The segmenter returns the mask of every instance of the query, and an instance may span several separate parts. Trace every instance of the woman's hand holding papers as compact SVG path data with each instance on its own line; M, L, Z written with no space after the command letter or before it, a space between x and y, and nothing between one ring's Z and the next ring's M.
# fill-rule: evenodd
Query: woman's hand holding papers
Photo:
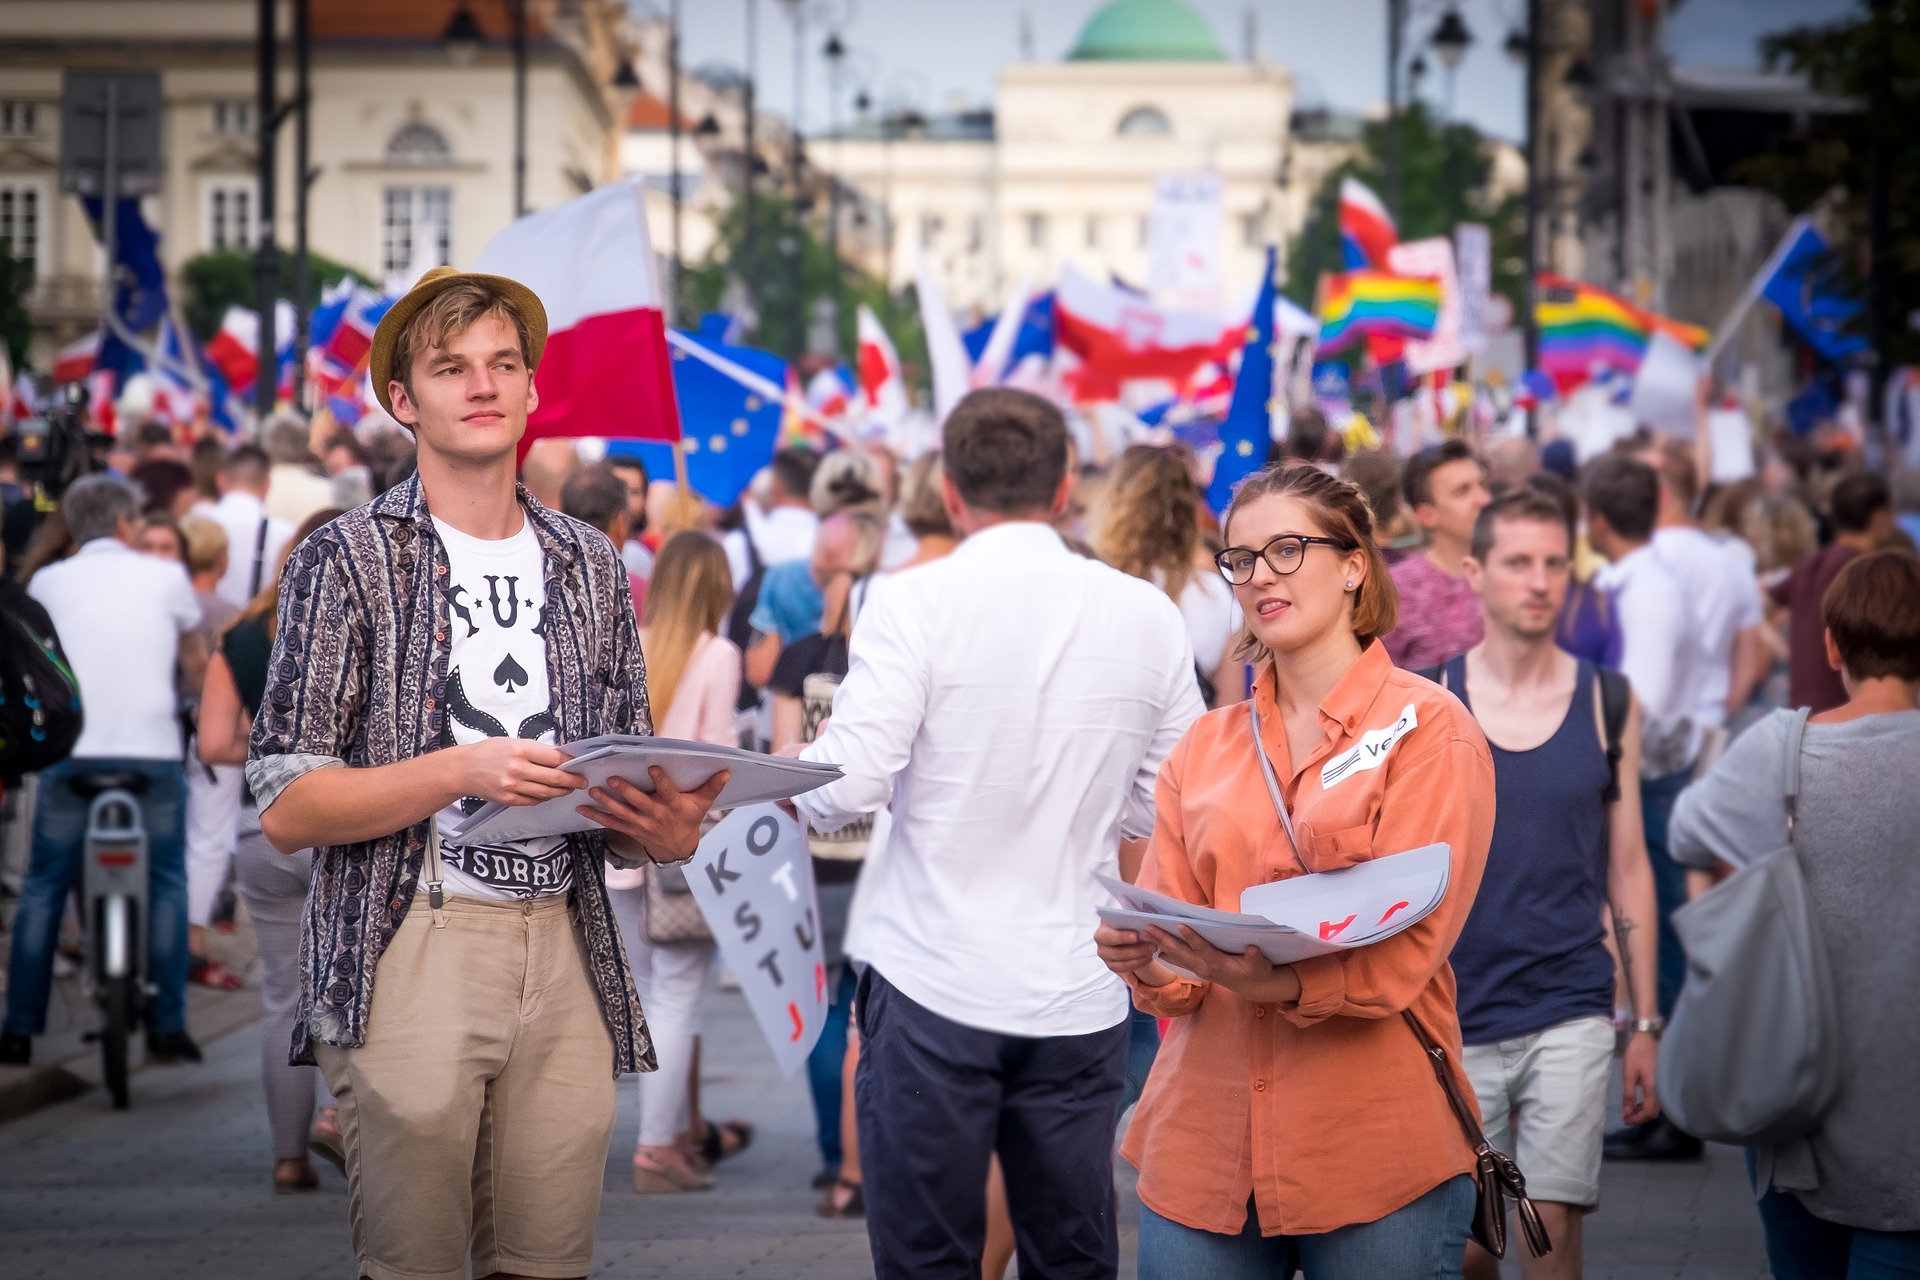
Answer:
M1164 986L1178 976L1166 967L1169 963L1203 980L1219 985L1252 1003L1292 1002L1300 998L1300 982L1292 966L1271 964L1255 947L1249 946L1240 955L1221 951L1183 924L1176 933L1156 927L1142 933L1102 923L1095 932L1096 947L1103 962L1116 974L1133 974L1144 987Z
M690 857L699 844L702 822L731 775L723 769L699 787L682 792L659 766L647 770L656 790L650 795L625 779L611 778L606 787L593 787L588 793L594 804L578 806L578 812L607 829L615 850L632 856L633 847L655 862L677 862Z

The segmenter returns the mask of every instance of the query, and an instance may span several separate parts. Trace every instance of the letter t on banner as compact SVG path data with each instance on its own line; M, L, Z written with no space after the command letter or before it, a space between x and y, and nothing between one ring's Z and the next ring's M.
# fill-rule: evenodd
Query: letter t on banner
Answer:
M783 1073L790 1078L804 1064L825 1025L828 1005L818 903L807 842L799 826L774 804L737 807L703 838L693 863L686 868L688 884Z

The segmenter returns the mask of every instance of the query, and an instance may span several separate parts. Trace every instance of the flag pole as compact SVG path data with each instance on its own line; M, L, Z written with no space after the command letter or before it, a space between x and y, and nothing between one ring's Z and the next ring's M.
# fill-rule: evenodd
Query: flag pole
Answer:
M1794 220L1769 256L1743 289L1716 330L1704 357L1707 368L1712 368L1761 294L1765 282L1779 269L1791 247L1812 223L1812 217L1804 214Z

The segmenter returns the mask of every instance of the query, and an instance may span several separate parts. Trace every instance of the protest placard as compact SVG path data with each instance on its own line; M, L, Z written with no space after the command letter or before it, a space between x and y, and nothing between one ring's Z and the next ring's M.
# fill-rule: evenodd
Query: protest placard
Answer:
M689 885L727 964L734 973L783 1073L790 1077L803 1065L824 1028L828 1005L827 977L819 927L820 916L807 842L797 823L774 804L758 804L735 809L703 838L693 862L685 868Z

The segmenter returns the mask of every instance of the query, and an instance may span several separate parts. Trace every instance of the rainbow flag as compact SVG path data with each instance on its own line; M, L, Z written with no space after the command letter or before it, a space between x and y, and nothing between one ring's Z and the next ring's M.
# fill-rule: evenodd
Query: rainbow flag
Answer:
M1423 340L1432 336L1441 306L1441 286L1437 280L1403 276L1384 271L1357 270L1324 276L1321 281L1318 314L1321 326L1319 350L1331 352L1364 335Z
M1544 273L1538 279L1539 293L1536 314L1540 335L1539 364L1563 392L1588 380L1596 366L1614 369L1629 375L1637 372L1653 332L1664 331L1696 352L1705 349L1710 336L1706 330L1651 313L1612 293L1584 283Z

